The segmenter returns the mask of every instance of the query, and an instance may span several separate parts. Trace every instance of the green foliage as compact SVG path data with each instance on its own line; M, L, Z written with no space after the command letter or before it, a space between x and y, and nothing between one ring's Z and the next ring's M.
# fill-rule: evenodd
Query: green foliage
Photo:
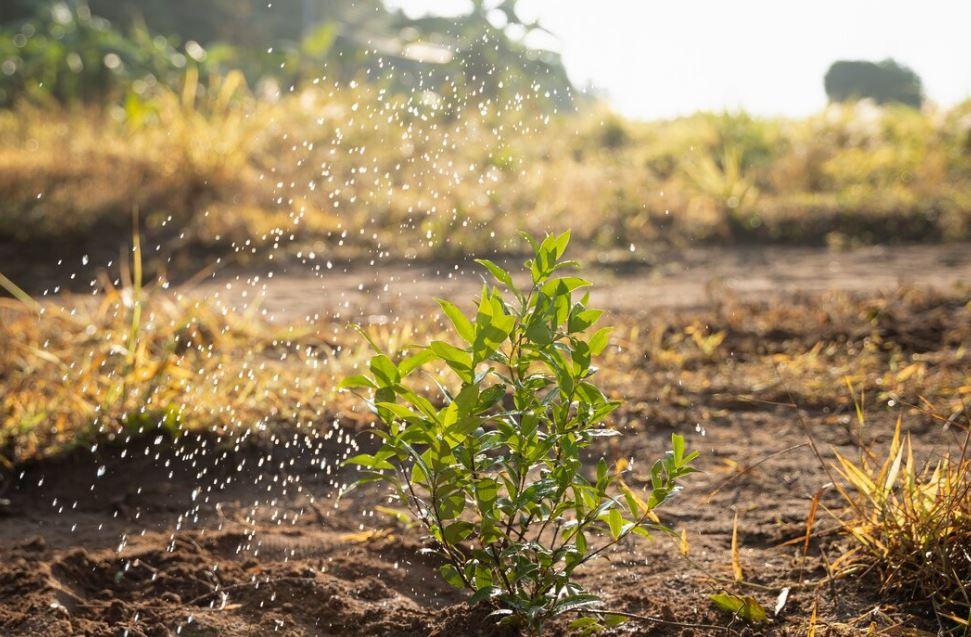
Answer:
M891 59L877 63L862 61L836 61L828 70L824 79L825 90L831 101L838 102L869 98L881 104L895 102L919 108L923 101L922 81L915 72Z
M383 442L377 452L348 459L363 472L356 484L384 481L427 531L444 562L440 574L452 585L472 591L471 602L491 600L499 617L537 631L546 619L567 612L587 612L577 630L591 631L616 620L600 612L600 600L574 581L575 570L633 534L647 536L654 530L666 531L653 511L677 493L679 479L692 472L697 452L686 452L683 438L674 434L671 451L652 465L650 488L640 495L621 480L623 462L613 471L603 457L591 470L581 460L584 450L599 438L620 435L604 423L620 403L608 399L592 381L597 369L591 363L608 345L610 327L594 328L602 311L589 308L587 295L575 302L573 294L590 283L574 275L559 275L577 263L562 259L571 235L566 233L537 242L528 236L534 255L524 264L531 283L521 289L509 273L489 260L477 260L495 279L495 286L484 285L474 318L467 317L451 301L439 301L461 344L436 341L397 361L380 351L370 360L369 373L344 379L342 387L365 391L367 404L381 425L374 430ZM442 396L436 403L415 391L406 381L414 374L442 368L455 382L435 380Z
M205 44L221 42L237 47L264 51L270 47L278 48L285 42L298 43L319 25L338 21L354 24L362 23L370 19L372 23L387 14L379 0L361 0L351 3L322 0L208 0L202 2L196 0L89 0L93 13L103 16L115 24L128 26L143 21L152 31L185 39L192 39Z
M740 596L723 592L709 596L711 600L718 608L733 614L747 622L752 623L759 623L767 620L767 614L765 610L754 597L748 596Z
M480 2L465 16L409 18L402 12L388 11L379 0L339 4L322 0L278 0L272 3L250 0L90 0L39 0L19 3L7 10L0 9L0 105L23 96L50 95L61 101L98 98L110 102L139 82L139 94L158 83L174 88L187 65L196 65L203 76L241 70L251 84L268 79L266 86L284 89L309 84L323 77L345 83L354 80L372 82L396 92L437 91L452 108L464 107L470 94L517 101L516 95L537 94L547 106L572 107L572 86L557 53L528 48L522 38L540 25L519 20L512 0L501 5L507 21L501 29L487 20L488 9Z
M178 51L173 42L163 37L154 37L143 28L135 28L127 35L115 29L108 21L92 14L84 2L42 3L33 17L0 29L0 106L23 96L36 98L51 97L61 101L101 99L134 89L138 93L158 84L174 85L181 81L186 65L194 63L191 55Z

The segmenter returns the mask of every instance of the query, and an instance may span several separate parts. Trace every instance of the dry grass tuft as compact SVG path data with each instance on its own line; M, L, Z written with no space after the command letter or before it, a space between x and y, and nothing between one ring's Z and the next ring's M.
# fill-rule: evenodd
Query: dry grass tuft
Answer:
M929 606L942 624L952 629L951 634L967 634L971 626L971 469L968 445L971 433L967 434L958 451L938 456L921 467L915 460L909 436L901 436L901 422L899 418L887 455L878 459L872 450L864 449L856 463L838 452L835 467L845 483L835 485L849 506L840 520L844 533L853 540L853 548L832 565L839 574L846 575L873 570L879 574L884 591L911 598L914 602Z
M8 345L0 349L0 465L8 466L82 446L123 441L150 432L178 437L184 431L204 430L233 439L276 429L327 429L336 418L351 428L363 426L364 414L343 403L345 397L335 391L336 381L364 359L366 352L338 321L311 326L275 326L262 320L255 304L249 312L235 313L217 304L174 294L155 286L141 290L130 284L117 289L105 280L106 292L96 298L72 298L73 309L50 303L35 306L0 298L0 341ZM404 320L393 326L373 326L372 331L386 331L380 337L399 344L412 339L416 326Z

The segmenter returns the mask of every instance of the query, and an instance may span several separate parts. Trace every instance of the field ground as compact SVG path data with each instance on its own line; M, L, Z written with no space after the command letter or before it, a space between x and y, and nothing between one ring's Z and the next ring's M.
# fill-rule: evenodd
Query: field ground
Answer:
M590 294L592 305L623 314L634 314L649 307L701 308L721 298L769 300L782 294L840 291L854 293L890 292L904 285L945 290L959 283L971 281L971 243L928 246L867 247L843 252L820 248L708 248L666 252L643 260L602 264L585 264L582 275L596 283ZM257 298L270 319L287 323L313 315L330 316L337 314L355 320L374 313L407 317L417 309L432 311L437 307L433 298L444 296L472 302L483 283L479 266L453 263L428 264L420 262L366 267L361 265L314 272L315 262L276 270L276 280L267 279L266 270L241 273L219 272L198 284L182 288L187 295L217 300L230 311L241 311ZM514 272L521 260L510 258L505 265Z
M961 442L962 408L971 390L971 249L956 245L840 252L797 250L690 252L676 262L615 272L583 271L599 285L593 296L619 326L603 366L607 389L628 401L616 417L624 438L603 448L608 458L634 457L633 486L646 484L648 467L636 461L661 454L674 430L702 453L703 470L662 518L688 533L689 556L679 557L676 542L661 537L626 545L584 572L583 583L603 593L610 607L680 622L716 624L742 634L804 635L815 604L818 635L852 635L874 627L878 634L905 635L936 628L930 616L908 600L882 595L875 580L827 578L828 565L846 549L832 516L821 511L805 553L803 540L811 497L820 492L823 506L839 511L829 472L806 443L810 433L827 463L834 448L854 457L860 437L880 447L887 443L900 412L920 458ZM352 445L370 445L362 417L335 408L309 423L277 423L234 434L187 431L174 441L157 433L13 461L0 475L0 633L7 635L350 635L499 634L479 609L470 613L419 553L420 533L375 510L376 492L359 490L337 504L336 485L348 479L337 466ZM322 323L321 334L362 315L370 323L421 321L436 295L471 299L477 280L465 266L448 265L353 270L320 277L291 273L269 279L224 273L178 292L241 312L266 282L265 317L280 324ZM754 595L771 612L784 589L788 600L769 624L750 628L714 609L706 596L722 590ZM626 626L636 634L717 634L711 629L632 622ZM866 388L867 424L860 428L844 378ZM732 583L731 540L736 513L744 583ZM3 369L0 384L12 383L13 371Z

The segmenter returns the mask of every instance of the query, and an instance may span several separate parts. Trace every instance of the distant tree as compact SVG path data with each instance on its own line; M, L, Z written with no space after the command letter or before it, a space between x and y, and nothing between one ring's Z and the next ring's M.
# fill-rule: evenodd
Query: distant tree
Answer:
M878 103L900 103L919 108L923 101L923 91L921 79L913 70L889 58L877 63L866 61L838 61L832 64L824 77L824 84L827 95L832 102L840 102L865 98L872 99Z

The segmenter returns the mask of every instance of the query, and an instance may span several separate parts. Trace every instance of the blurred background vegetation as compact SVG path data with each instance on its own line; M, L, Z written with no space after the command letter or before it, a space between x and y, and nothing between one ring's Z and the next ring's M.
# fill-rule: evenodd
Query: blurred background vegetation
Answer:
M239 69L253 86L265 84L268 89L286 90L324 77L345 82L356 79L382 83L395 90L411 91L448 84L451 92L477 92L494 97L541 91L552 105L571 106L573 92L557 53L527 48L520 39L540 25L523 23L518 17L512 0L499 5L506 22L500 29L488 21L485 3L480 0L467 15L456 18L424 17L412 20L399 11L387 11L380 0L346 3L323 0L215 0L201 4L194 0L8 0L0 10L0 62L0 103L9 104L22 97L52 97L62 102L116 99L131 91L142 96L158 85L176 87L188 66L197 69L202 79Z
M659 122L628 121L572 87L557 53L527 46L528 35L543 26L519 19L514 0L474 3L468 14L454 18L410 18L376 0L342 3L311 0L120 0L67 1L7 0L0 8L0 254L48 255L50 245L111 254L130 234L131 211L139 209L147 236L173 264L230 255L240 261L313 252L353 258L380 253L402 258L440 258L512 248L517 231L572 226L575 238L592 250L626 253L628 246L759 243L846 246L860 244L971 239L971 102L944 111L925 104L919 77L898 62L838 61L823 80L832 105L805 120L755 118L743 113L705 113Z

